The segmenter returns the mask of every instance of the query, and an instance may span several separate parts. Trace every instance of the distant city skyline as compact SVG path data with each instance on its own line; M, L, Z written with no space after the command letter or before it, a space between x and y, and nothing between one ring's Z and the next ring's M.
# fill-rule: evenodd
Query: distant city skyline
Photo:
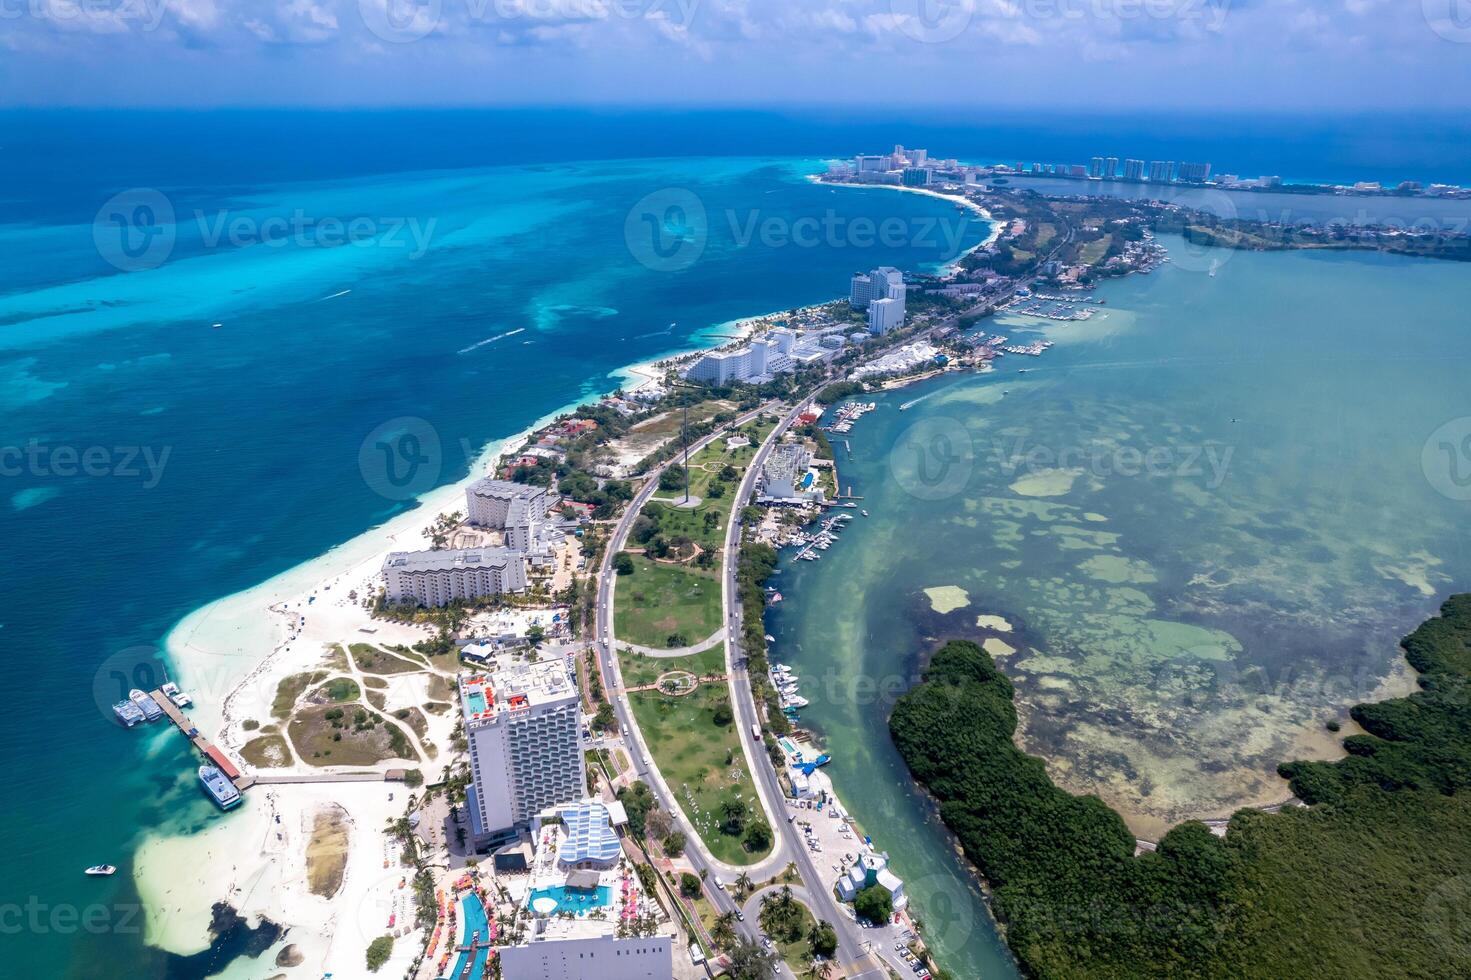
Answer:
M1334 3L1282 0L827 0L797 5L769 0L237 0L0 0L1 106L326 106L583 104L698 105L896 104L1127 109L1184 108L1351 111L1375 108L1453 109L1471 104L1471 25L1450 0L1344 0Z

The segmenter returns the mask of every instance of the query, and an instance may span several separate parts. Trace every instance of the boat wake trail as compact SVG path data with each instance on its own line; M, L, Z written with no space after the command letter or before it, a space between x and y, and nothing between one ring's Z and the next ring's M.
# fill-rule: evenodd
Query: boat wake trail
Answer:
M316 302L321 302L346 295L352 292L352 288L348 288L321 298Z
M525 328L519 328L496 335L477 342L459 350L457 354L467 354L479 348L499 340L524 332Z

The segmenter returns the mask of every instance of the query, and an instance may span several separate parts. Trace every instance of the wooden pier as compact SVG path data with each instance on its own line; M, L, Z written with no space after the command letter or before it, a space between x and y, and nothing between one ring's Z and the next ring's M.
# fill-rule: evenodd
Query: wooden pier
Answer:
M239 790L243 791L255 783L255 778L243 775L221 750L202 735L192 722L161 689L155 689L148 694L158 705L173 723L208 760L223 772Z

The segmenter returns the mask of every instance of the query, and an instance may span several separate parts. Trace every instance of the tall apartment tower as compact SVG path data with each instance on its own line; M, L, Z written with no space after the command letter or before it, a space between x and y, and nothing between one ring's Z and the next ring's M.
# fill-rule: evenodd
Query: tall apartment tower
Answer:
M562 659L522 664L490 673L463 675L459 682L465 731L469 748L472 778L468 803L477 844L510 839L546 807L582 799L586 794L580 699Z

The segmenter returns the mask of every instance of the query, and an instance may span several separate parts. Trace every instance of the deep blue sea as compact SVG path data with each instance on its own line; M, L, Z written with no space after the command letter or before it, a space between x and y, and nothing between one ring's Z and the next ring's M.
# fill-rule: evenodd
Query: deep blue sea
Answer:
M786 113L520 110L491 112L221 113L3 112L0 120L0 455L0 652L8 709L0 715L0 820L9 844L0 882L7 976L204 978L239 956L251 937L237 930L200 957L170 957L144 944L128 864L141 827L203 825L217 816L181 775L190 759L181 740L119 730L106 707L132 682L113 667L142 662L184 614L317 555L408 506L361 473L358 450L374 427L403 416L425 419L442 446L430 475L438 484L462 477L479 448L562 406L615 388L617 368L699 343L724 321L841 295L852 270L880 265L931 267L984 233L941 202L882 191L834 191L803 180L826 158L905 144L964 159L1082 161L1094 153L1211 160L1218 169L1303 179L1471 182L1471 135L1464 121L1362 118L1328 121L1246 118L890 117L808 111ZM788 234L802 218L840 231L798 241ZM121 866L115 879L82 879L81 868L104 860ZM899 237L859 233L887 218L899 221Z

